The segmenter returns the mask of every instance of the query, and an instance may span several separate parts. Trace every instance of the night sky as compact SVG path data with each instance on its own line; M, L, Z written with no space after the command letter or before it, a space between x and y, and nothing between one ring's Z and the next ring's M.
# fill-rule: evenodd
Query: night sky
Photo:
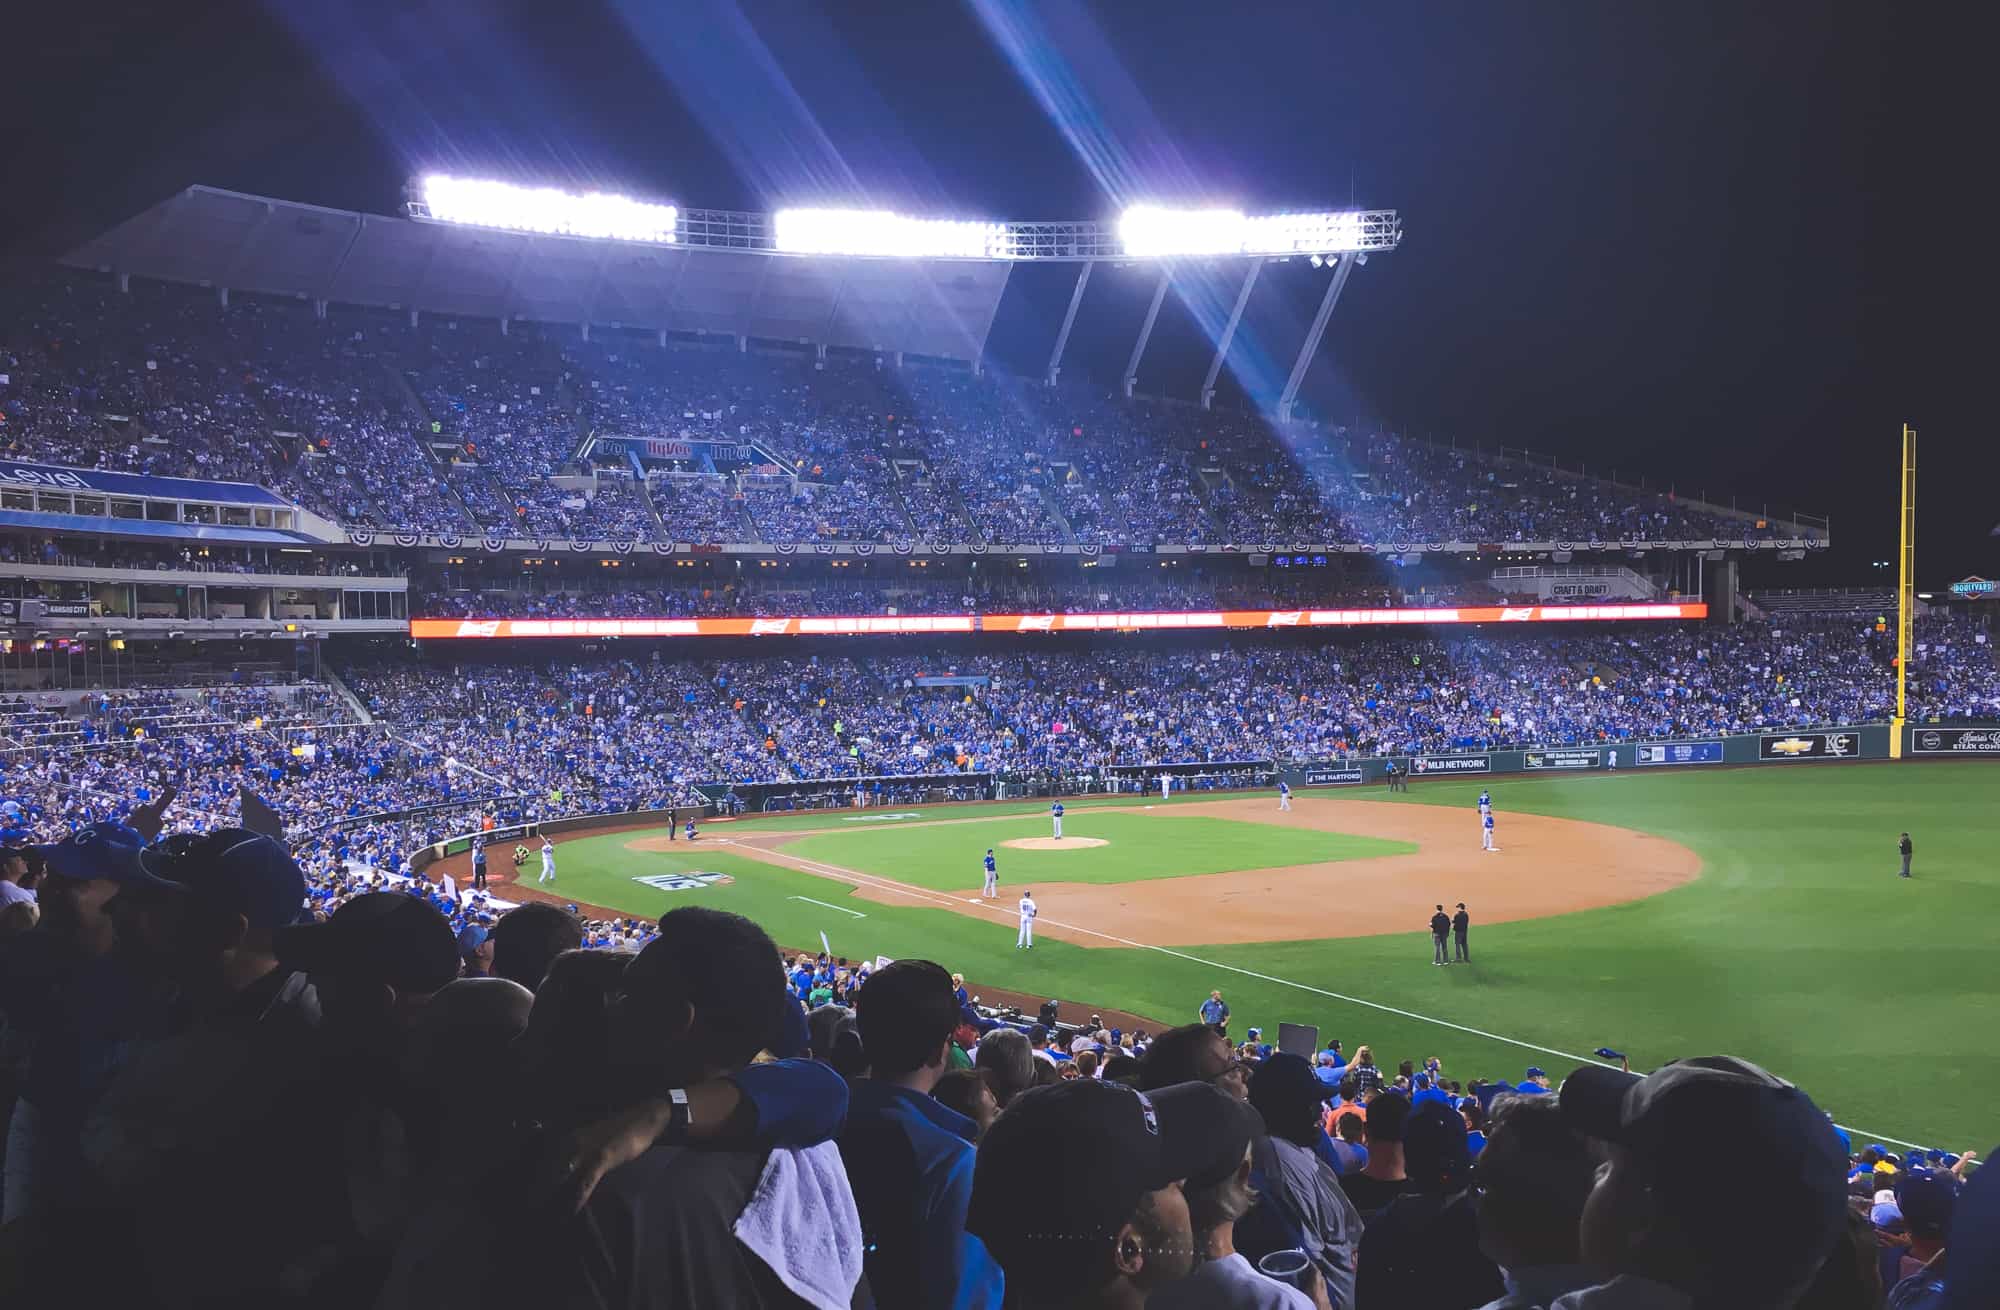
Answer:
M1301 400L1316 415L1375 420L1418 435L1549 451L1569 465L1832 516L1837 548L1814 565L1769 570L1751 580L1810 585L1885 580L1893 547L1898 423L1908 417L1923 432L1921 584L2000 570L2000 457L1983 382L1994 373L1989 221L1974 201L1992 170L1990 78L1969 35L1895 5L1597 1L1384 4L803 3L797 0L208 1L186 5L81 1L38 7L0 85L10 202L0 210L0 241L10 252L58 252L185 185L203 183L349 209L396 212L408 177L429 169L630 192L706 208L861 202L918 214L1024 219L1110 217L1133 199L1224 200L1254 211L1360 204L1401 210L1405 248L1355 272ZM1232 361L1235 394L1274 397L1327 275L1296 261L1266 272ZM1141 373L1141 389L1194 395L1235 282L1228 274L1189 270L1185 305L1172 297ZM1115 379L1151 288L1144 270L1098 270L1065 373ZM1068 291L1068 273L1018 269L989 348L998 367L1038 374Z

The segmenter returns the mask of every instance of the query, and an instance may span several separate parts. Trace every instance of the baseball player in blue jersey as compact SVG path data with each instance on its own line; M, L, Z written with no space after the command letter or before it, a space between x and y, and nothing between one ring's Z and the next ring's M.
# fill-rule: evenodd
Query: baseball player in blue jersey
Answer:
M686 821L684 829L685 839L691 843L697 839L697 829L695 820L691 818Z
M1494 815L1489 807L1482 814L1482 831L1483 849L1488 852L1496 852L1498 848L1494 839Z
M1286 781L1279 779L1278 790L1280 803L1278 808L1282 812L1289 812L1291 808L1291 789Z
M1063 835L1063 818L1065 809L1061 801L1053 803L1050 810L1053 828L1053 838L1057 840L1061 839Z
M983 897L988 898L994 898L997 893L997 867L994 850L990 847L986 852L984 858L984 884Z

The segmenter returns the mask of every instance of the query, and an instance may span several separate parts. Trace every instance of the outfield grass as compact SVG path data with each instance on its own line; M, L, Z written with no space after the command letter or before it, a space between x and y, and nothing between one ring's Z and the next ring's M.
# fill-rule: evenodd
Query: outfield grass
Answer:
M1156 813L1075 813L1066 820L1065 837L1107 840L1106 847L1037 851L1002 847L1004 840L1050 836L1048 814L966 822L962 810L955 821L921 826L875 823L802 838L782 846L784 853L940 890L977 889L983 885L983 853L994 847L1002 883L1012 889L1059 883L1112 883L1410 853L1418 848L1412 843L1206 817L1175 815L1170 806Z
M1235 1012L1232 1030L1300 1021L1394 1059L1439 1055L1453 1076L1518 1076L1531 1063L1562 1076L1572 1054L1612 1045L1643 1068L1685 1054L1737 1053L1799 1082L1842 1122L1872 1134L1955 1148L1991 1146L1996 1124L1983 1090L2000 1076L2000 1051L1989 1039L2000 1007L1994 962L2000 936L2000 770L1977 763L1823 765L1420 782L1406 796L1359 788L1340 795L1467 808L1484 784L1501 812L1530 812L1638 828L1686 843L1704 858L1696 882L1646 901L1534 921L1479 927L1476 891L1464 896L1475 913L1471 968L1433 969L1425 934L1158 950L1083 948L1044 938L1030 958L1015 950L1012 921L851 899L844 885L708 850L664 856L624 850L631 833L563 844L561 892L652 916L680 904L709 903L752 915L784 943L812 943L824 929L838 953L929 956L984 983L1187 1022L1210 987L1221 987ZM882 865L903 844L981 826L871 831L874 859L828 854L820 858L917 882ZM657 893L630 878L678 869L731 873L732 884L689 892ZM1299 862L1265 854L1294 830L1263 827L1230 867ZM952 838L948 886L971 886L984 845ZM1896 879L1895 838L1908 828L1916 845L1915 880ZM1005 823L1005 808L911 807L929 818L988 814ZM1123 817L1168 829L1167 814L1090 817L1089 825ZM826 827L827 815L758 824Z

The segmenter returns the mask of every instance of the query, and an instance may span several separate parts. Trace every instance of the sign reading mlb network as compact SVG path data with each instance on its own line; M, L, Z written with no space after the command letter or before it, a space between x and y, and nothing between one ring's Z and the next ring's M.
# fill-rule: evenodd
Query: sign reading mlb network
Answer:
M1303 784L1309 786L1340 785L1350 785L1363 783L1367 780L1364 771L1358 767L1307 767L1303 772Z
M1597 750L1551 750L1547 751L1528 751L1524 753L1524 768L1530 770L1582 770L1602 768L1604 763L1603 754Z
M1849 759L1859 758L1859 735L1853 732L1809 732L1803 733L1763 735L1759 739L1759 759L1766 761Z
M1419 775L1437 775L1487 773L1492 771L1492 761L1490 755L1425 756L1413 757L1410 762L1410 772Z

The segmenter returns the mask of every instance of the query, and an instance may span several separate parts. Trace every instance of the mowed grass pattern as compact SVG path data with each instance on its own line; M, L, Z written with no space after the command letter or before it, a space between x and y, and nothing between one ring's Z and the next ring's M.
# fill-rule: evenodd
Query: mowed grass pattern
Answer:
M1050 837L1051 823L1047 814L972 822L933 822L927 826L884 823L803 837L782 846L782 853L862 871L937 890L979 889L983 884L983 856L994 847L1002 886L1015 890L1064 883L1112 883L1410 853L1417 849L1412 843L1206 817L1178 816L1168 807L1152 813L1076 812L1065 818L1065 837L1105 840L1108 846L1038 851L1003 847L1004 840ZM967 818L965 812L938 811L937 818Z
M787 945L815 945L823 929L839 954L931 957L979 982L1188 1023L1210 987L1221 987L1235 1012L1231 1031L1300 1021L1394 1059L1439 1055L1451 1075L1519 1078L1530 1063L1564 1075L1565 1059L1514 1042L1581 1054L1609 1044L1646 1068L1680 1056L1726 1052L1748 1057L1801 1084L1840 1121L1871 1133L1955 1149L1991 1147L1996 1127L1986 1090L2000 1077L2000 1050L1988 1038L2000 1009L2000 766L1975 762L1890 765L1793 764L1756 769L1420 782L1397 798L1377 788L1342 790L1339 795L1469 808L1484 781L1501 813L1538 813L1637 828L1686 843L1704 858L1698 881L1656 898L1605 909L1493 927L1479 923L1481 880L1536 875L1503 857L1469 870L1463 885L1413 885L1410 935L1154 951L1040 941L1031 957L1015 950L1011 905L989 915L851 899L844 884L710 850L664 856L624 850L631 833L563 844L560 892L654 916L680 904L705 903L751 915ZM1434 968L1422 923L1432 902L1464 899L1474 914L1472 967ZM630 881L669 864L732 873L730 886L660 894ZM949 836L952 887L969 887L986 844ZM1895 838L1912 831L1917 878L1896 879ZM885 824L880 852L929 832L967 834L977 825L891 832ZM1176 830L1170 806L1149 815L1116 816ZM980 815L981 810L915 806L928 818ZM1407 1016L1321 995L1292 983L1394 1008ZM1057 858L1090 861L1115 853L1117 845ZM1042 897L1046 917L1062 920L1059 897ZM1432 1018L1487 1032L1489 1038L1440 1026ZM1044 816L1019 831L1046 836Z

